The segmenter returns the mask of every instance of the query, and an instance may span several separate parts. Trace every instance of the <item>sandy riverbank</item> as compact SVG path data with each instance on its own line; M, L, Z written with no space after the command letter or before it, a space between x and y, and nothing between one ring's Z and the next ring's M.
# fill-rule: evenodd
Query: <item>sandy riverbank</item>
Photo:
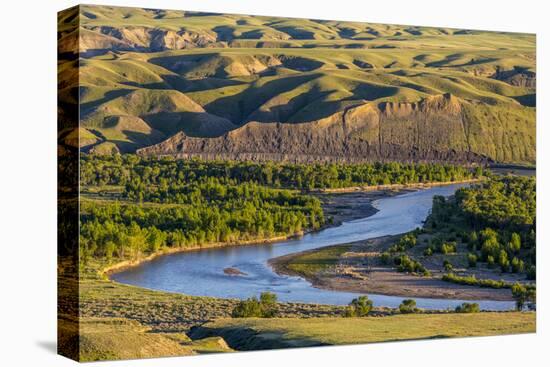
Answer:
M310 255L327 248L323 248L291 254L269 260L269 263L277 274L300 276L311 282L314 287L331 290L355 292L368 294L369 293L401 297L476 300L513 301L510 289L495 289L461 285L442 281L438 270L432 268L434 276L425 277L399 272L393 267L380 264L378 260L379 254L393 244L401 235L381 237L347 244L338 245L329 247L344 246L346 249L335 264L319 272L297 272L292 270L289 265L300 261L301 257Z
M337 188L319 189L313 192L326 193L340 193L363 192L383 191L388 190L416 190L429 188L441 186L446 186L456 184L473 183L481 181L483 179L469 179L465 180L450 181L440 182L417 183L401 184L372 185L368 186L357 186L341 188Z

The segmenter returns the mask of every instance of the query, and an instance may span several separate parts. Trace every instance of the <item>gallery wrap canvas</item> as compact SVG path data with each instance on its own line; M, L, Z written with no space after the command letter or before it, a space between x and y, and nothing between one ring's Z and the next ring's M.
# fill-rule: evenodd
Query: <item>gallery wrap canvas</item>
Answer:
M58 352L77 361L147 358L256 350L536 332L536 38L534 34L171 10L83 5L58 12Z

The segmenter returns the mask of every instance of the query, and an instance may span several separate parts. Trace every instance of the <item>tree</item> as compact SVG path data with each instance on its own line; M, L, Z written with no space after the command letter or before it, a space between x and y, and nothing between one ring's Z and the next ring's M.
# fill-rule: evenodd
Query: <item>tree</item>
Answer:
M416 301L413 299L407 299L403 300L399 307L399 309L400 313L405 314L415 313L419 311L419 310L416 306Z
M232 312L232 317L237 318L258 317L262 317L262 308L260 303L256 297L252 297L245 300L239 302Z
M498 263L501 268L502 272L506 272L509 271L510 263L508 256L505 250L501 250L499 254L498 261Z
M493 237L491 236L484 241L481 248L482 257L487 260L490 255L494 258L498 258L500 251L500 245L496 236Z
M519 311L523 310L523 309L526 304L535 302L536 298L536 289L529 287L529 288L519 283L515 283L512 287L512 295L516 302L516 309Z
M515 233L512 233L510 242L508 244L508 249L511 253L515 253L514 254L519 252L521 248L521 239L519 234L514 232Z
M233 310L232 313L232 317L237 318L256 317L260 317L267 318L274 317L277 313L277 298L275 294L268 292L263 292L260 296L260 301L256 297L252 297L245 300L239 302Z
M362 317L367 316L373 307L373 303L371 299L370 301L367 296L360 296L357 298L353 299L349 305L345 315L349 317Z
M112 259L114 252L116 249L116 244L112 241L108 241L105 245L105 255L107 262L110 262Z
M478 248L479 240L478 236L476 231L473 231L469 234L468 239L468 249L474 251Z
M480 311L480 308L478 303L469 303L465 302L455 308L455 312L460 313L476 313Z
M276 294L269 292L263 292L260 296L260 301L262 317L267 317L265 318L274 317L277 313L277 298Z
M519 259L516 257L514 257L511 262L511 264L512 272L516 273L520 273L524 271L524 266L525 268L524 261Z
M473 253L469 253L467 256L468 263L469 267L473 268L476 267L477 263L477 255Z

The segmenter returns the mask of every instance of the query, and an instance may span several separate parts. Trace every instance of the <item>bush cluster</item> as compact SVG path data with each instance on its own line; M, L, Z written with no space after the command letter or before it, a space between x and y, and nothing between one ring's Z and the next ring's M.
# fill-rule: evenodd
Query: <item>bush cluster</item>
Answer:
M245 300L239 302L232 312L232 317L236 318L259 317L266 318L270 318L276 316L277 312L277 298L275 294L268 292L262 292L259 301L256 297L252 297Z
M480 308L478 303L469 303L465 302L455 308L455 312L460 313L476 313L480 311Z
M344 314L345 317L363 317L368 315L373 308L373 304L372 300L368 300L368 296L360 296L352 300L348 306Z
M393 253L404 252L409 249L413 248L417 243L417 238L418 234L417 230L412 232L408 233L400 238L398 242L392 245L388 250L388 252Z
M411 258L407 255L402 255L394 258L394 263L397 267L397 270L400 272L414 273L419 274L425 276L429 276L430 272L419 262Z
M470 252L467 258L469 267L476 267L478 262L486 263L489 268L497 268L504 272L523 273L529 279L533 280L534 272L529 272L532 266L536 266L536 180L532 177L511 176L491 176L482 183L457 190L452 198L434 197L432 212L426 224L437 229L439 233L432 240L429 248L424 251L427 256L439 251L444 254L456 252L458 248L456 240L466 243Z
M416 301L412 299L407 299L403 300L399 307L399 309L400 313L405 314L415 313L419 312L419 310L416 306Z

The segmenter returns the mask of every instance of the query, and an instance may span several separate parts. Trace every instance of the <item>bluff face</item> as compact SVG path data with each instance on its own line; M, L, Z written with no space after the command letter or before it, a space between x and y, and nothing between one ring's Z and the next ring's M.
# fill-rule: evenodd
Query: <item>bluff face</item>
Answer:
M527 148L511 158L505 150L506 142L517 141L534 144L529 133L509 129L504 122L495 119L489 127L481 120L476 119L472 111L483 107L460 99L449 94L428 97L416 103L383 102L379 104L367 103L356 105L319 120L300 124L249 122L241 127L214 138L189 137L183 131L158 144L137 150L139 155L162 156L170 155L180 158L196 157L212 159L280 160L298 162L329 161L355 162L364 161L427 161L474 162L485 163L509 159L520 161L535 160ZM504 143L502 147L496 141Z

